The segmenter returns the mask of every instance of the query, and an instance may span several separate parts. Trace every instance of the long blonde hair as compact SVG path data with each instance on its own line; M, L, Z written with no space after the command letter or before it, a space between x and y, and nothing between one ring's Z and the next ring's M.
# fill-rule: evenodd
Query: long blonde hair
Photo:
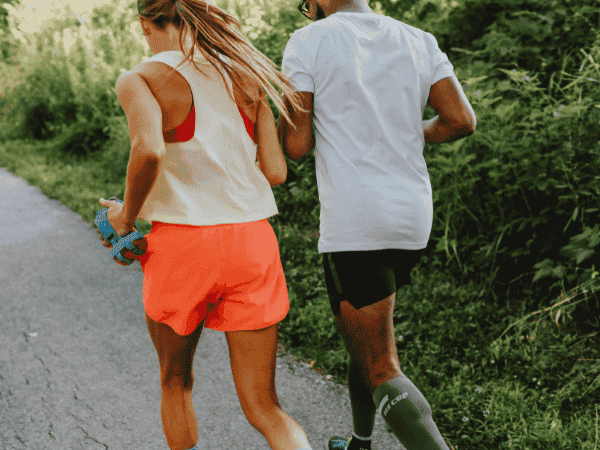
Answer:
M241 30L241 25L237 19L218 8L204 1L194 0L138 0L138 15L152 23L157 29L164 30L171 23L179 30L179 44L186 58L180 65L190 60L199 71L205 75L193 60L196 46L212 66L219 71L225 84L223 69L227 73L237 88L245 95L247 104L252 104L264 98L263 92L256 89L257 84L270 96L279 111L294 128L286 107L279 93L269 82L273 82L289 101L292 108L304 112L309 112L301 108L298 98L298 93L293 87L289 78L282 74L264 54L254 47ZM190 32L194 44L186 54L184 44L189 36ZM232 62L232 67L220 58L220 54L226 57ZM230 96L235 103L234 94L229 91Z

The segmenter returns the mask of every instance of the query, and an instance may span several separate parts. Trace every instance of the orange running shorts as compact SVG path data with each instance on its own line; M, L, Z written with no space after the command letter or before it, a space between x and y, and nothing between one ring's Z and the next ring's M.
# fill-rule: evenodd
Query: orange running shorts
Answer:
M153 222L151 231L147 236L147 252L139 259L144 273L143 296L145 311L155 321L166 324L180 335L190 335L205 318L205 327L221 331L258 330L277 323L286 317L289 310L288 292L275 233L267 218L256 222L197 226ZM210 303L214 310L208 309Z

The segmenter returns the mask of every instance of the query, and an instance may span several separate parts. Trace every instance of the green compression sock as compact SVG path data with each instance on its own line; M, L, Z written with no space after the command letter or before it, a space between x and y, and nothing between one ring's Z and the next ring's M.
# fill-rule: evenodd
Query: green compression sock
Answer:
M431 408L426 399L413 383L403 374L380 385L373 394L373 399L380 413L402 445L408 450L449 450L432 418Z

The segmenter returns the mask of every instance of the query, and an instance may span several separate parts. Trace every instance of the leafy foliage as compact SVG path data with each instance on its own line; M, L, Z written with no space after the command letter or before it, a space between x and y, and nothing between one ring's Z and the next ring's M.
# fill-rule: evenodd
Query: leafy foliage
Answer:
M11 29L11 20L9 10L10 7L20 4L19 0L5 0L0 6L0 63L8 63L12 64L14 62L14 58L22 47L20 42L14 36Z

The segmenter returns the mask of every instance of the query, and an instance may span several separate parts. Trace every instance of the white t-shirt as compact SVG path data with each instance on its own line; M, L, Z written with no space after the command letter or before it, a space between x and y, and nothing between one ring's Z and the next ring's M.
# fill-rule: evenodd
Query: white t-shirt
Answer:
M443 78L454 76L453 66L439 47L433 35L389 17L372 13L338 12L293 32L283 54L282 73L289 77L296 91L314 93L314 119L316 143L316 169L319 197L321 203L319 253L329 252L392 249L418 250L426 247L432 227L433 213L431 185L423 152L425 143L422 119L432 85Z

